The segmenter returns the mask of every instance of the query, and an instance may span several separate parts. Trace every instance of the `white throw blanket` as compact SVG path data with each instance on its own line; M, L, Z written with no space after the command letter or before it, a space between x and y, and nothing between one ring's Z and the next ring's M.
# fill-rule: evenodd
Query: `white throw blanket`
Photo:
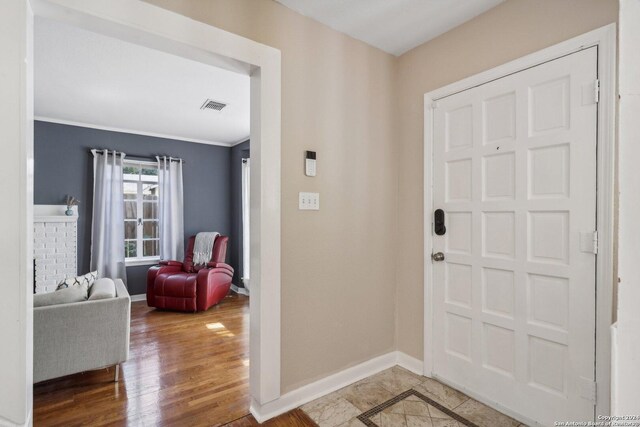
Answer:
M216 239L220 234L216 232L199 232L196 236L194 245L193 256L193 261L194 265L200 265L208 263L211 260L214 243Z

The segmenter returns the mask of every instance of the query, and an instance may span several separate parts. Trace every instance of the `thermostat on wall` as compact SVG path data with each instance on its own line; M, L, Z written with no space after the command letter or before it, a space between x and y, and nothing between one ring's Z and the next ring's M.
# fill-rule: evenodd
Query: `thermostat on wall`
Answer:
M306 151L305 154L305 175L308 176L312 177L316 176L316 152L314 151Z

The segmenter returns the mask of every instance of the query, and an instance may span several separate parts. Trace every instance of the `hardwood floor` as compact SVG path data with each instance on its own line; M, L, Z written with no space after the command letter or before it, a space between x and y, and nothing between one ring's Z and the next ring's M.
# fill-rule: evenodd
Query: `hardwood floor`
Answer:
M253 416L249 415L225 425L225 427L252 427L256 426L275 427L317 427L317 424L305 413L300 409L296 409L268 421L262 424L257 423Z
M145 302L132 303L130 359L121 366L121 377L118 383L113 382L113 368L74 375L34 385L34 426L120 425L143 426L151 425L174 426L220 426L233 421L232 427L259 425L247 417L250 400L248 384L249 368L249 308L248 297L232 294L218 305L203 313L182 313L159 311L147 307ZM274 426L305 426L304 416L294 411L283 418L285 424L266 424Z

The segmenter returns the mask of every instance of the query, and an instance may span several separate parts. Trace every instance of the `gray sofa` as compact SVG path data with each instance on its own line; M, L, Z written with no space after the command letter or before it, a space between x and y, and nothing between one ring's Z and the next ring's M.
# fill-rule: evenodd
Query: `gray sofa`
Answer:
M33 349L34 383L72 374L116 365L115 379L118 380L119 364L127 360L129 352L130 330L130 311L131 303L129 294L123 282L115 278L116 296L112 298L46 306L34 308L34 344Z

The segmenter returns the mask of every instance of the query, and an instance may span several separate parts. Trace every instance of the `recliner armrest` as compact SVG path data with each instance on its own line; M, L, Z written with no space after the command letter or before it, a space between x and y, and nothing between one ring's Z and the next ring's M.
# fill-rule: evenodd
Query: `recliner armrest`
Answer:
M178 261L170 260L163 260L159 262L160 265L167 266L182 267L183 265L183 263Z
M224 269L228 271L232 275L233 275L234 269L229 265L225 263L219 262L211 262L207 263L207 268L212 269Z
M231 268L228 264L219 262L211 262L207 263L207 268L215 268L220 267Z

